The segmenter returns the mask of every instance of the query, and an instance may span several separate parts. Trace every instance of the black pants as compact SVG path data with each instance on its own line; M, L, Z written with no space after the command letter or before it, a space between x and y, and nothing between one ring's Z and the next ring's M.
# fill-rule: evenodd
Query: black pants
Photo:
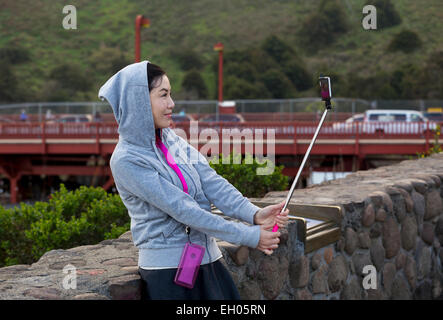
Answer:
M200 266L197 278L193 289L180 286L174 283L174 280L177 269L146 270L139 268L139 273L143 281L142 296L142 300L240 300L240 296L236 287L228 271L219 260L212 263Z

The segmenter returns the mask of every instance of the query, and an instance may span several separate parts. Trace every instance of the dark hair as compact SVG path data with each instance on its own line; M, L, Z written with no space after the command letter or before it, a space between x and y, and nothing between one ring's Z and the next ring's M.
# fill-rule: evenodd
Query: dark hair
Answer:
M148 83L149 93L154 87L154 83L160 76L160 78L167 73L160 67L157 65L150 63L147 64L147 69Z

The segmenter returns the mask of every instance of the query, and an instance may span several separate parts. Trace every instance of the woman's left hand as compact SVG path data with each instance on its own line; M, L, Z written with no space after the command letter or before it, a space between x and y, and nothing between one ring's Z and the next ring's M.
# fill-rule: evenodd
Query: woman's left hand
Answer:
M280 214L280 213L284 206L285 201L274 205L270 205L266 207L260 209L254 216L254 224L259 225L267 225L267 226L271 225L271 227L277 223L279 228L283 227L287 225L289 219L288 215L289 213L289 209L286 210Z

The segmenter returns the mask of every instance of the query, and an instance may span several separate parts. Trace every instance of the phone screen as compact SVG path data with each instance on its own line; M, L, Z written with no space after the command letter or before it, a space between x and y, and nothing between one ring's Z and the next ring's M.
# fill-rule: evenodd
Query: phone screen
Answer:
M331 91L330 78L328 77L321 77L319 78L320 82L321 94L322 100L332 99L331 98L332 96Z

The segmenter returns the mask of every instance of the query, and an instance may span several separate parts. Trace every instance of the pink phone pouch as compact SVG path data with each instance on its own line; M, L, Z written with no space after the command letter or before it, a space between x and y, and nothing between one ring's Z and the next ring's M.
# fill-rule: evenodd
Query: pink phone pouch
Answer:
M192 289L194 286L202 259L203 259L205 248L201 246L187 242L184 248L180 261L176 275L174 281L176 284Z

